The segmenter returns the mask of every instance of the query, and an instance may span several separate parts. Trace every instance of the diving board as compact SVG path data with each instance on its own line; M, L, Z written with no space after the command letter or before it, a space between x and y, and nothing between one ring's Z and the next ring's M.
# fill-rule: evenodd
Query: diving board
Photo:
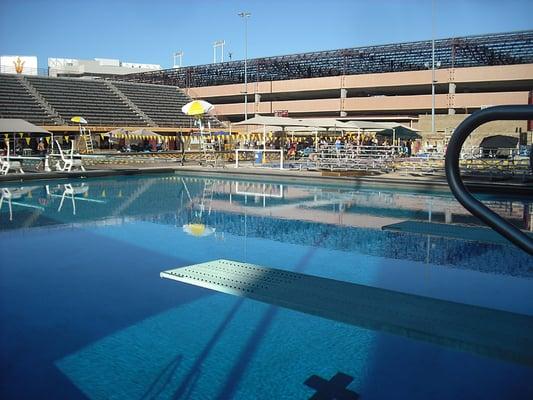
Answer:
M533 317L519 314L393 291L250 264L226 260L218 260L160 272L161 277L225 293L244 297L329 319L378 331L383 331L456 349L468 351L482 355L533 366Z
M394 224L383 226L382 230L424 235L464 240L498 244L511 244L508 240L490 228L452 224L435 223L419 221L404 221ZM527 234L533 238L533 234L525 232Z

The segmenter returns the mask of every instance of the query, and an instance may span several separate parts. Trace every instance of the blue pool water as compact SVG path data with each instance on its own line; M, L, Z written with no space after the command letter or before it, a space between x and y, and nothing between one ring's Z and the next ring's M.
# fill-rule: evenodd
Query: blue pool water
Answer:
M158 277L161 271L221 258L252 263L399 292L519 314L533 318L533 260L522 251L482 233L474 242L439 234L438 224L433 235L381 229L405 221L471 226L480 225L447 193L379 188L205 178L172 174L62 181L29 182L23 186L9 185L1 189L0 228L0 398L10 399L308 399L318 391L310 378L328 381L340 373L350 377L337 389L359 394L361 399L439 399L462 398L497 399L533 399L533 365L461 350L456 347L347 324ZM531 199L481 196L486 204L523 229L531 229Z

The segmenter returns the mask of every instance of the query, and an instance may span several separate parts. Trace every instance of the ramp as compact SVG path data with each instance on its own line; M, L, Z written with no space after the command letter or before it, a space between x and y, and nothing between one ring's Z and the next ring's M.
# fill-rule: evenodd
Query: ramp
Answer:
M482 355L533 366L533 317L519 314L435 299L282 270L227 260L218 260L161 272L160 277L174 280L225 293L252 299L321 317L377 331L383 331L456 349L468 351Z

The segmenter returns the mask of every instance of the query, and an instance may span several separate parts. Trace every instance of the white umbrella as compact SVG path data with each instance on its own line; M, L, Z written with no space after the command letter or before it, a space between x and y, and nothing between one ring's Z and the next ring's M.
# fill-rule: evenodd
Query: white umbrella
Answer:
M199 116L203 114L207 113L212 110L214 106L206 101L202 100L194 100L182 106L182 112L187 115L192 116Z

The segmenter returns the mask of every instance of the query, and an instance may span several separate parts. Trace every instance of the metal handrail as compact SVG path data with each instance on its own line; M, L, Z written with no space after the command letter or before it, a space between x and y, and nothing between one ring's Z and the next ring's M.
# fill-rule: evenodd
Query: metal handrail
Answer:
M527 235L515 226L504 219L477 200L469 193L462 180L460 174L459 161L461 149L465 141L472 131L481 125L491 121L500 120L533 120L533 105L510 105L508 106L497 106L484 109L473 114L462 122L455 130L448 144L445 160L445 169L448 183L451 190L458 201L470 212L521 249L533 255L533 240Z

